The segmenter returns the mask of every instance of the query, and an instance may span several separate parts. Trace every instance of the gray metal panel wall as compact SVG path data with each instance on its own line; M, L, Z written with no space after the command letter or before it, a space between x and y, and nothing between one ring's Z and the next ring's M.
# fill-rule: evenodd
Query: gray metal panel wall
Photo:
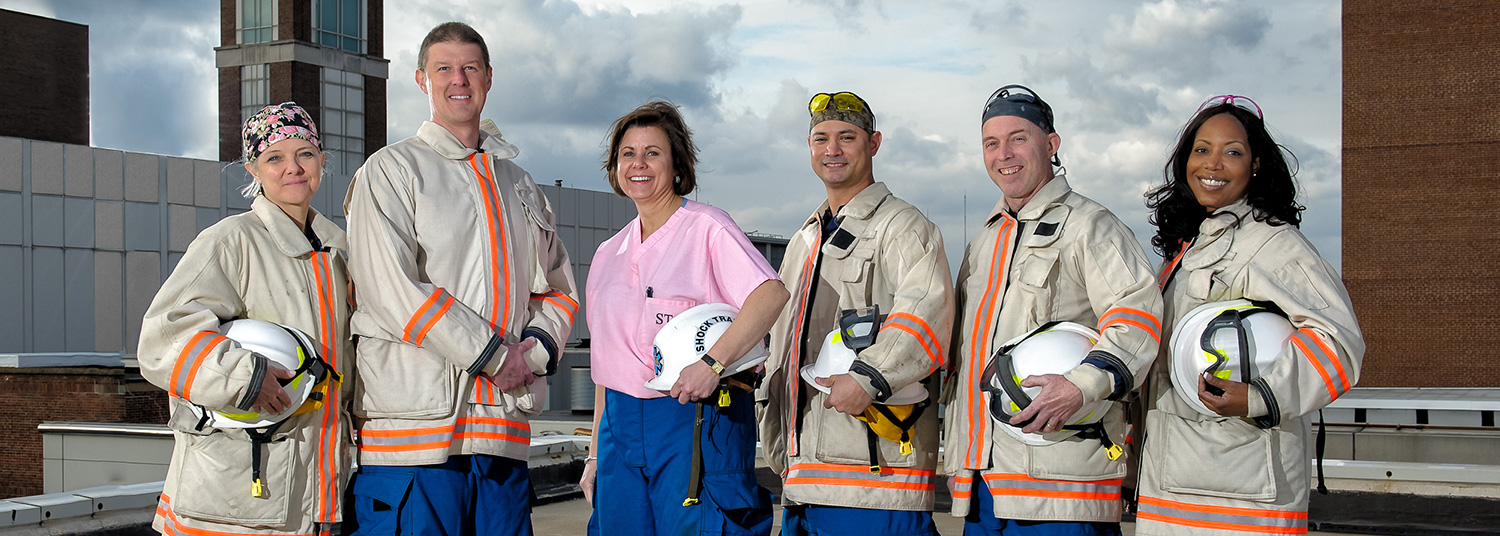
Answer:
M198 232L227 216L248 210L250 203L238 190L251 179L242 164L200 160L5 137L0 137L0 303L17 304L0 310L0 353L89 350L135 352L142 316L160 284ZM619 231L636 215L633 203L612 193L546 185L541 188L554 205L560 236L571 255L581 302L591 259L598 244ZM325 173L313 207L340 226L344 224L342 205L351 178ZM588 337L585 305L580 306L571 340Z

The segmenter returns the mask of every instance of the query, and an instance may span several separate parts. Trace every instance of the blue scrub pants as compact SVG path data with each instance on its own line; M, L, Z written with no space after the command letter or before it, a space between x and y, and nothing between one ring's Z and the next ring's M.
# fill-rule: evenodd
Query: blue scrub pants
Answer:
M423 466L362 466L351 480L354 512L352 523L346 515L345 532L352 535L519 536L532 536L531 512L532 490L526 461L486 455L450 456L444 464Z
M588 527L589 536L769 535L773 523L769 492L757 484L754 473L756 430L752 395L748 393L733 391L730 406L722 407L694 403L682 404L670 397L642 399L608 389L599 431L593 514ZM692 437L695 414L704 411L701 444L704 471L699 504L684 507L683 503L688 494L692 465Z
M970 504L970 510L965 519L964 536L1002 535L1007 536L1121 536L1119 523L1057 521L1057 522L996 519L994 515L993 498L986 488L978 487L973 494L974 498Z
M813 505L795 505L784 508L781 536L938 536L930 511L901 511Z

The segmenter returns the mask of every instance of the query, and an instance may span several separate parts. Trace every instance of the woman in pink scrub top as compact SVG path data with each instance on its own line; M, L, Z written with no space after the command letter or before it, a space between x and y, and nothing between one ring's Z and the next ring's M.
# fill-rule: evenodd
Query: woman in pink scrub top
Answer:
M771 511L768 493L755 483L755 420L752 393L732 388L728 406L699 403L717 390L721 379L706 361L689 365L668 393L644 388L644 383L656 375L652 343L657 332L673 316L695 305L724 302L739 308L741 313L707 354L726 368L762 341L789 295L777 275L725 211L684 198L696 188L696 148L677 108L660 101L645 104L614 122L604 168L614 192L635 202L639 216L598 248L591 264L586 299L592 343L592 376L596 385L595 432L590 456L580 484L594 508L589 535L770 534ZM693 467L693 431L701 415L701 472ZM697 502L688 500L695 482L700 491Z

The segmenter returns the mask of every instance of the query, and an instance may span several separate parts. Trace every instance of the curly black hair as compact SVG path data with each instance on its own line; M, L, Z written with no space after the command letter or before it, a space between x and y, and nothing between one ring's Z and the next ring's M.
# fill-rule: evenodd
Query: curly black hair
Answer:
M1275 141L1267 130L1264 121L1255 113L1229 103L1224 103L1201 110L1182 130L1164 170L1165 183L1146 193L1146 204L1152 211L1149 221L1158 228L1151 241L1154 250L1165 258L1171 258L1179 253L1184 243L1197 236L1200 224L1210 214L1197 200L1188 183L1186 165L1200 127L1210 118L1220 114L1229 114L1239 121L1247 132L1251 157L1259 159L1259 167L1248 184L1245 195L1248 204L1255 209L1254 220L1268 222L1273 226L1286 225L1300 226L1301 212L1306 208L1296 202L1295 169L1288 165L1288 155L1295 164L1295 155Z

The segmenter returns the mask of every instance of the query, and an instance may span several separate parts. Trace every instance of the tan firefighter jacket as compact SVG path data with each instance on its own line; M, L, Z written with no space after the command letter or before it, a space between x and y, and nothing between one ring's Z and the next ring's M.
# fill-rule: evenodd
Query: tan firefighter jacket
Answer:
M1165 261L1159 277L1166 297L1167 338L1180 318L1201 304L1241 298L1272 303L1284 311L1297 331L1283 347L1275 365L1249 384L1250 418L1205 416L1180 399L1170 379L1168 348L1164 347L1141 394L1149 404L1139 494L1137 534L1181 534L1306 533L1311 451L1310 416L1349 390L1357 382L1365 346L1349 297L1339 276L1295 227L1254 220L1255 211L1244 200L1216 211L1200 225L1199 235L1176 258Z
M772 349L765 380L757 393L760 436L768 465L783 477L785 504L810 504L893 510L931 510L934 499L938 440L935 372L944 367L945 351L951 331L953 299L948 266L940 231L918 209L892 195L883 183L877 182L863 190L837 212L838 230L823 235L826 201L790 240L779 275L791 286L792 296L770 334ZM913 382L927 382L930 403L911 431L911 453L903 456L898 442L876 438L878 472L872 472L869 426L858 419L823 406L827 396L806 384L799 372L802 365L814 363L825 337L838 326L840 311L876 305L885 317L873 345L861 350L850 374L879 402Z
M167 534L208 531L230 534L310 534L317 524L341 521L341 497L348 478L350 418L345 410L353 382L337 382L320 409L286 419L263 449L260 468L265 497L252 496L251 440L245 430L204 427L189 408L193 403L211 410L238 411L250 409L265 377L266 361L219 334L220 323L239 318L257 319L297 328L318 343L321 357L347 380L355 368L347 322L350 314L344 231L314 211L309 212L312 229L324 247L315 251L308 238L281 209L264 197L255 198L250 212L231 216L199 233L160 289L144 316L137 356L143 377L167 391L175 444L153 527Z
M511 160L519 151L496 135L481 133L480 150L467 148L441 125L426 121L415 136L380 149L357 171L345 201L351 247L350 272L362 292L351 326L359 338L357 354L360 370L353 413L362 420L359 429L360 462L373 465L424 465L442 463L451 455L484 454L523 460L529 456L529 416L540 412L545 402L545 378L510 392L500 392L489 379L505 358L504 346L532 336L540 341L526 357L534 372L544 375L554 370L578 307L570 260L555 230L551 205L529 175Z
M1042 186L1019 212L1011 216L1002 198L967 248L958 277L959 328L951 361L955 371L948 381L944 473L954 475L954 516L967 514L972 493L989 491L994 497L994 516L1000 519L1118 522L1120 513L1120 489L1126 470L1125 455L1112 460L1103 440L1072 436L1052 445L1032 446L1014 438L987 412L988 395L979 389L981 375L996 350L1007 341L1051 321L1069 321L1096 328L1102 336L1084 363L1064 376L1081 390L1085 404L1103 400L1118 400L1141 383L1159 345L1161 301L1150 266L1129 228L1101 205L1071 190L1065 176L1057 176ZM1124 444L1126 429L1121 404L1115 403L1103 418L1104 431L1113 444Z

